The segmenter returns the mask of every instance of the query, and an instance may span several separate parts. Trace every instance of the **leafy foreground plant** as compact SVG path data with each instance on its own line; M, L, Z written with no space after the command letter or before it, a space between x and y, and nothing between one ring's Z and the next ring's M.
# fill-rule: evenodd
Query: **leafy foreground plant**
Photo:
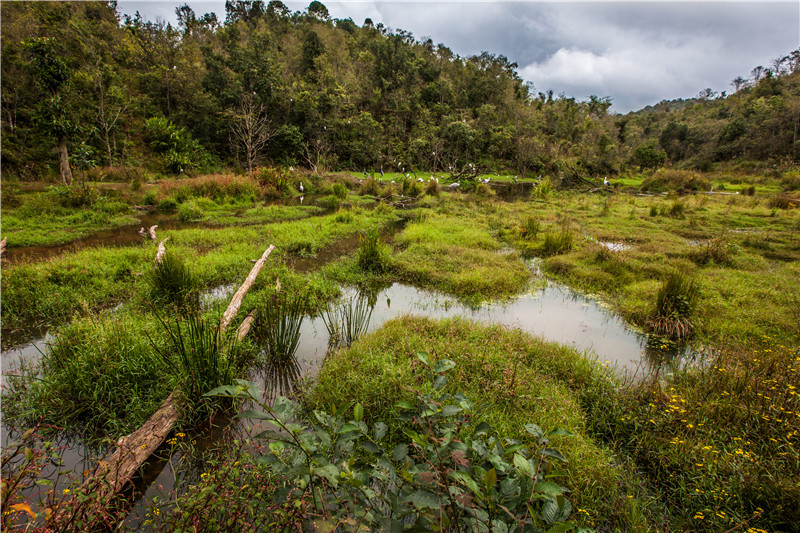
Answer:
M434 394L415 391L416 402L400 402L396 407L410 442L389 448L384 440L389 428L384 422L376 422L371 429L363 420L363 406L350 403L336 409L332 415L314 410L312 421L303 422L299 410L287 398L279 397L272 407L260 401L256 384L241 380L208 392L208 396L239 398L258 403L264 411L247 410L240 417L269 422L280 432L266 431L256 437L273 439L269 444L270 453L260 458L285 483L272 495L277 504L293 501L306 508L306 517L318 531L371 529L376 530L553 531L588 531L566 521L573 510L564 494L565 489L551 479L563 475L557 464L567 460L556 450L548 447L550 435L571 435L560 428L545 434L536 424L526 424L525 429L538 440L533 450L516 441L499 437L486 422L476 423L476 408L464 395L442 392L447 382L446 372L456 366L451 360L440 360L431 366L425 353L416 354L432 378ZM353 420L344 419L352 406Z

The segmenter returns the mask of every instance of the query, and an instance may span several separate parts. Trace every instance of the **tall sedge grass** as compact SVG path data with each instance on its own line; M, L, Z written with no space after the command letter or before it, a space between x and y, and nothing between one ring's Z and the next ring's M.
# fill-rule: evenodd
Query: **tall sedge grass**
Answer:
M248 355L242 345L231 340L225 340L221 334L219 320L212 319L207 320L196 313L188 313L181 319L170 323L162 321L167 338L166 346L159 347L154 345L163 362L181 384L185 399L194 404L199 414L205 413L203 395L214 388L231 383L240 376L245 368Z
M264 349L269 360L291 360L294 356L299 342L300 330L308 304L308 297L299 293L290 293L286 291L276 291L272 294L266 296L257 304L254 327L254 333L260 344Z
M199 281L194 274L174 252L167 251L161 262L155 263L147 276L148 293L150 301L157 304L169 304L183 310L192 309L197 309L199 305Z
M571 231L565 227L556 233L548 231L545 235L544 240L541 246L540 251L542 255L547 256L555 255L572 250L574 237Z
M653 330L657 334L680 340L689 338L692 334L693 326L692 320L694 311L699 295L699 289L695 279L680 271L673 271L666 276L656 296L655 308L650 317L648 324Z
M386 272L390 269L390 256L388 248L380 240L379 230L375 228L361 235L359 239L360 240L357 258L357 263L362 270L376 274L382 274Z
M329 334L329 347L349 346L365 333L369 326L374 305L365 294L352 297L338 306L329 307L322 315L323 321Z

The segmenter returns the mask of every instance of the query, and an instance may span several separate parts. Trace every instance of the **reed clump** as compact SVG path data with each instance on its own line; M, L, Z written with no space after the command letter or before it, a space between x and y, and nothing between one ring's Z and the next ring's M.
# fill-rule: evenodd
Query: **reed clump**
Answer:
M351 298L339 305L333 306L324 311L322 315L323 321L329 334L329 347L332 348L349 346L365 333L368 329L374 307L374 302L370 302L368 297L362 294Z
M655 308L647 322L648 326L657 334L677 340L688 339L693 333L693 316L696 304L699 297L699 288L695 279L680 271L674 271L667 274L657 294Z
M528 216L522 223L520 227L520 233L523 238L527 240L536 239L537 236L540 230L541 225L538 219L532 216Z
M254 333L269 360L288 360L294 357L299 342L300 330L308 305L308 296L302 293L284 291L277 289L271 294L266 295L257 303L254 326Z
M199 308L199 281L197 277L181 259L177 254L168 250L160 262L155 263L147 276L147 280L149 301L154 303L171 305L182 310Z
M387 246L381 242L378 229L374 228L361 235L357 258L357 263L362 270L374 274L382 274L388 272L391 267L391 255Z
M194 413L199 416L211 413L210 400L203 395L216 387L232 383L241 376L247 365L249 354L242 344L223 336L218 319L207 319L196 313L188 313L182 318L171 322L161 321L167 339L165 344L160 346L154 344L154 348L169 371L174 375L181 386L184 398L195 406Z
M544 240L540 248L540 251L543 256L548 256L560 254L572 250L574 238L573 234L568 228L564 227L559 232L552 232L548 231L545 235Z

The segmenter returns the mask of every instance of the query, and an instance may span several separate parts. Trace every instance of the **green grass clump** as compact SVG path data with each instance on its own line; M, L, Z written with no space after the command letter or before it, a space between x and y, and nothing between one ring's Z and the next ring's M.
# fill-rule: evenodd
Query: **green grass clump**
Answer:
M380 241L380 233L376 227L360 236L357 257L357 263L362 270L369 273L379 275L387 272L391 267L391 256L388 247Z
M219 386L233 383L235 379L240 378L251 355L243 344L233 341L232 337L223 337L218 318L205 318L196 313L189 313L176 320L161 321L167 341L162 346L155 346L164 366L181 387L183 398L193 406L192 416L201 417L213 413L212 401L202 395Z
M527 442L532 438L522 427L531 421L542 427L563 428L573 433L574 437L554 437L552 446L558 448L570 461L566 466L566 484L572 492L570 498L575 506L588 510L577 518L587 525L592 521L628 529L631 525L631 500L620 487L621 472L613 466L610 453L595 443L587 434L581 400L572 387L590 384L593 392L604 390L611 385L601 368L593 365L573 350L533 338L519 331L496 326L483 326L464 319L434 321L422 318L404 317L386 323L377 331L328 359L320 374L316 387L309 392L306 403L309 408L329 410L345 401L361 402L368 423L391 419L397 401L413 399L410 385L416 381L418 362L415 353L426 350L432 360L451 359L457 366L449 373L448 391L461 391L482 408L481 417L501 434ZM397 422L388 430L394 443L405 442L401 427Z
M10 387L3 395L3 408L6 422L25 422L29 425L41 423L79 430L91 436L116 438L131 433L152 415L174 387L176 382L165 370L148 337L157 343L161 342L159 327L153 320L142 315L120 312L111 319L85 318L60 329L53 344L44 351L40 367L30 369L18 378L9 377Z
M195 221L202 220L205 216L205 212L196 199L193 199L181 204L178 208L177 218L181 221Z
M527 240L536 239L541 227L539 220L532 216L529 216L525 218L520 227L520 233L523 238Z
M692 321L699 294L699 288L694 278L682 272L674 271L667 275L658 291L656 298L655 308L649 320L649 325L656 334L679 340L688 338L692 335L693 325Z
M550 256L559 254L570 251L573 246L574 237L572 232L567 228L563 228L557 232L552 232L548 231L545 235L542 245L540 247L540 253L544 256Z
M168 304L180 309L197 309L199 305L199 281L192 271L174 251L168 250L160 262L154 264L147 276L148 294L150 301L159 304Z

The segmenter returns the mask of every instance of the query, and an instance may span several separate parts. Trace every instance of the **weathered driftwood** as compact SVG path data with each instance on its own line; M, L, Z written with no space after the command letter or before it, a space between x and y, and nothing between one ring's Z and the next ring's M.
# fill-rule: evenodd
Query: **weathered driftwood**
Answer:
M6 250L7 237L4 237L0 243L0 257L2 257L2 256Z
M170 238L168 237L159 243L157 253L154 260L156 264L161 263L166 253L165 243Z
M234 295L228 307L224 313L220 322L220 332L223 333L238 312L243 299L254 283L256 278L265 264L267 259L276 246L270 245L263 254L261 258L255 263L246 279Z
M150 227L148 231L151 238L151 240L156 241L157 239L156 232L155 230L157 229L158 225L154 225Z
M253 324L254 320L254 312L250 312L244 319L241 324L237 331L237 341L241 342L244 338L249 332Z
M129 484L133 476L162 443L170 433L181 416L181 406L180 392L176 388L161 406L140 428L130 435L119 440L116 449L110 458L99 462L93 475L88 478L77 492L84 494L94 493L88 509L80 505L66 507L55 515L52 522L55 530L85 530L104 529L109 526L102 521L109 515L104 511L109 508L118 494ZM221 326L221 333L240 309L242 300L254 283L274 247L270 245L233 298L226 311L226 316L231 312L229 318ZM241 342L249 332L254 321L254 314L250 312L237 330L237 341ZM165 252L165 240L160 242L155 262L160 262ZM74 524L78 512L82 517L80 525ZM155 234L155 226L150 228L151 236ZM95 520L95 523L87 523L86 520Z

